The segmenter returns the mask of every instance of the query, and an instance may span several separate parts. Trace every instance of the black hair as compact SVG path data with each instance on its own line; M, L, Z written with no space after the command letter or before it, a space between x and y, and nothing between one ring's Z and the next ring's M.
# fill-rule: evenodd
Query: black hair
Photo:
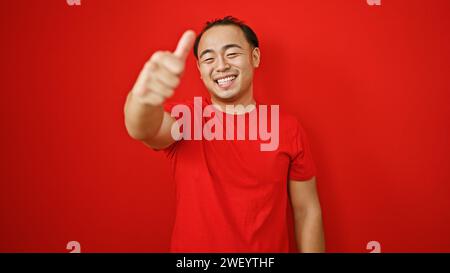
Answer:
M209 29L215 26L224 25L233 25L238 27L242 30L247 41L251 46L255 47L259 47L259 42L257 37L254 31L247 25L242 21L234 17L230 16L226 16L226 17L206 22L206 23L203 29L196 38L193 49L194 55L198 60L198 46L201 38L204 33Z

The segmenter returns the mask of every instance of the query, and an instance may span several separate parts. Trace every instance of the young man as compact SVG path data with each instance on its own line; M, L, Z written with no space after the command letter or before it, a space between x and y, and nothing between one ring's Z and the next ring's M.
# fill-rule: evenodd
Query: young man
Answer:
M208 23L198 36L190 29L182 35L175 52L156 51L145 65L127 98L125 106L125 125L131 137L142 142L155 150L163 150L170 160L176 185L176 216L171 245L171 252L288 252L287 208L289 197L293 208L297 246L300 252L324 252L324 239L320 204L316 190L315 169L306 135L301 126L294 117L278 112L278 107L263 108L253 97L253 81L254 69L260 65L260 51L257 36L250 27L235 18L229 16ZM192 47L203 82L211 97L199 99L179 105L163 103L172 96L180 81L188 54ZM272 127L271 144L263 149L268 139L268 127ZM249 126L240 126L238 122L246 122ZM263 123L270 120L270 125Z

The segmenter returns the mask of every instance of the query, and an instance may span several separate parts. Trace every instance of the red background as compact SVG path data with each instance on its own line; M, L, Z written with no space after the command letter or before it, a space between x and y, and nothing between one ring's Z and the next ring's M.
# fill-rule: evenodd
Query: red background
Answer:
M243 1L130 1L82 0L82 6L68 6L65 0L38 1L2 0L0 5L1 49L1 117L0 252L67 252L66 243L73 240L80 242L82 252L167 252L174 216L174 186L170 178L169 164L162 153L155 153L127 135L123 120L124 100L142 66L155 50L173 50L182 32L190 27L198 32L207 20L231 14L246 21L259 34L263 62L255 77L255 96L296 115L301 121L308 134L319 173L317 179L322 205L328 252L369 252L365 245L372 240L380 242L382 252L450 252L450 136L450 78L449 0L382 1L382 6L368 6L365 0ZM173 99L188 99L196 95L206 95L191 52L182 84Z

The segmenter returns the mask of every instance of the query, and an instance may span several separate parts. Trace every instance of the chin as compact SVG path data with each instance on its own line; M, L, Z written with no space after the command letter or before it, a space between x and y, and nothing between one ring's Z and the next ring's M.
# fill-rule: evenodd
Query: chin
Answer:
M231 100L235 97L240 93L238 89L234 90L225 90L227 91L219 90L213 90L212 92L217 98L225 100Z

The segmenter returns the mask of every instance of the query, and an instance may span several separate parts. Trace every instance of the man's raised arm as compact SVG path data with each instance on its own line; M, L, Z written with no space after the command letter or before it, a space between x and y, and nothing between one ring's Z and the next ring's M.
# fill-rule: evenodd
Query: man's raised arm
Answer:
M171 135L171 127L175 120L169 113L164 112L163 105L164 101L173 95L174 91L178 86L180 82L180 78L184 72L186 59L193 45L195 38L195 34L192 30L188 30L182 36L179 41L176 49L173 53L168 51L156 51L145 64L139 75L137 80L127 97L124 109L126 129L132 138L142 141L151 147L158 149L165 148L175 141Z

